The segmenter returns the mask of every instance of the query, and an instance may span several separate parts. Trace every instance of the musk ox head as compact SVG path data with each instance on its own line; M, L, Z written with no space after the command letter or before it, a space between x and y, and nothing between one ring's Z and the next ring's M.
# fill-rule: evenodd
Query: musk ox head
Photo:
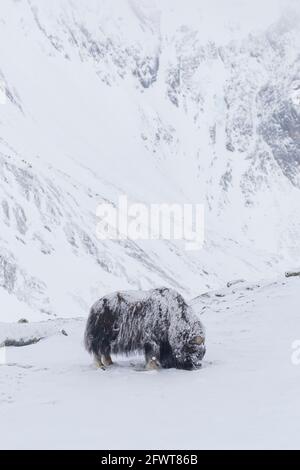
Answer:
M176 368L181 369L188 370L192 370L201 367L201 362L204 356L206 351L205 342L205 334L203 326L200 321L196 321L191 330L186 334L183 342L181 348L176 349L175 356L175 360Z

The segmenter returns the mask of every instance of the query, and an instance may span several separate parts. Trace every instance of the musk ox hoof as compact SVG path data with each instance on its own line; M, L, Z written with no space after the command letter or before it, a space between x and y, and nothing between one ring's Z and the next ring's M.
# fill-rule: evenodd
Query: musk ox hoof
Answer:
M156 357L152 357L146 364L145 369L148 370L156 370L160 369L160 364Z
M96 369L106 370L106 369L100 358L99 358L95 356L94 359L94 364Z
M113 365L113 362L110 356L108 356L102 355L101 360L102 363L104 367L109 367Z

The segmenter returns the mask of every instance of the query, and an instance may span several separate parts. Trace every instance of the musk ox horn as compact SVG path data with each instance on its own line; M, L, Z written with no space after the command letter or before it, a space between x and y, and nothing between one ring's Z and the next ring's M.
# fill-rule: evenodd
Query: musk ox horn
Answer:
M200 345L204 343L204 338L200 336L197 336L192 339L192 343L195 344Z

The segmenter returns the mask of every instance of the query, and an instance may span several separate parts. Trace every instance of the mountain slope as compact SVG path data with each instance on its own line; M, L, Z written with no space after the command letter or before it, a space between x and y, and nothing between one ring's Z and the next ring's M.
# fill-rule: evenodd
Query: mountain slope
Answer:
M5 105L0 105L0 174L1 208L0 294L6 307L3 317L10 321L26 316L36 320L50 315L69 316L82 315L97 297L114 289L145 288L167 283L190 297L235 277L254 278L271 275L299 262L300 207L299 158L299 21L295 11L283 13L272 3L272 16L261 18L256 10L250 15L231 4L223 9L218 2L193 2L183 10L181 2L125 1L103 1L57 0L41 4L38 0L2 0L0 10L0 79L7 98ZM188 253L181 242L99 242L96 237L96 206L103 201L117 204L120 194L127 194L131 202L204 203L206 210L206 242L203 251Z

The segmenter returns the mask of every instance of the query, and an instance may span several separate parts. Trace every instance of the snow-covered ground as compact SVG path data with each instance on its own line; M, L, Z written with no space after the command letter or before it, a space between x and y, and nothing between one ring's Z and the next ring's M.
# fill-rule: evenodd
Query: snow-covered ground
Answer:
M275 278L294 265L300 266L300 12L298 0L128 0L0 0L0 344L6 342L6 363L0 348L0 448L164 448L299 447L300 415L298 403L300 366L292 365L293 346L300 336L299 304L300 278ZM102 296L117 290L149 289L164 285L178 290L191 301L207 328L207 353L201 370L190 372L172 370L155 372L139 371L129 364L142 360L117 358L117 365L106 371L96 370L83 347L83 332L90 305ZM120 195L126 195L130 203L205 204L205 242L202 251L185 251L183 240L99 240L96 235L98 204L109 203L117 206ZM228 280L241 277L248 281L221 289ZM24 316L30 323L16 323Z
M264 281L253 284L242 283L200 296L191 303L207 327L207 352L202 369L192 372L173 370L149 372L136 370L132 363L141 363L141 358L126 359L117 357L115 366L105 371L95 369L83 346L82 339L85 319L61 319L40 323L18 324L0 324L0 341L13 338L17 340L44 337L41 341L30 346L7 348L7 364L0 367L0 448L102 449L131 448L193 449L222 448L299 448L300 421L299 390L300 367L292 363L292 345L300 336L300 277L286 279L282 277L273 282ZM62 329L69 335L61 334Z

